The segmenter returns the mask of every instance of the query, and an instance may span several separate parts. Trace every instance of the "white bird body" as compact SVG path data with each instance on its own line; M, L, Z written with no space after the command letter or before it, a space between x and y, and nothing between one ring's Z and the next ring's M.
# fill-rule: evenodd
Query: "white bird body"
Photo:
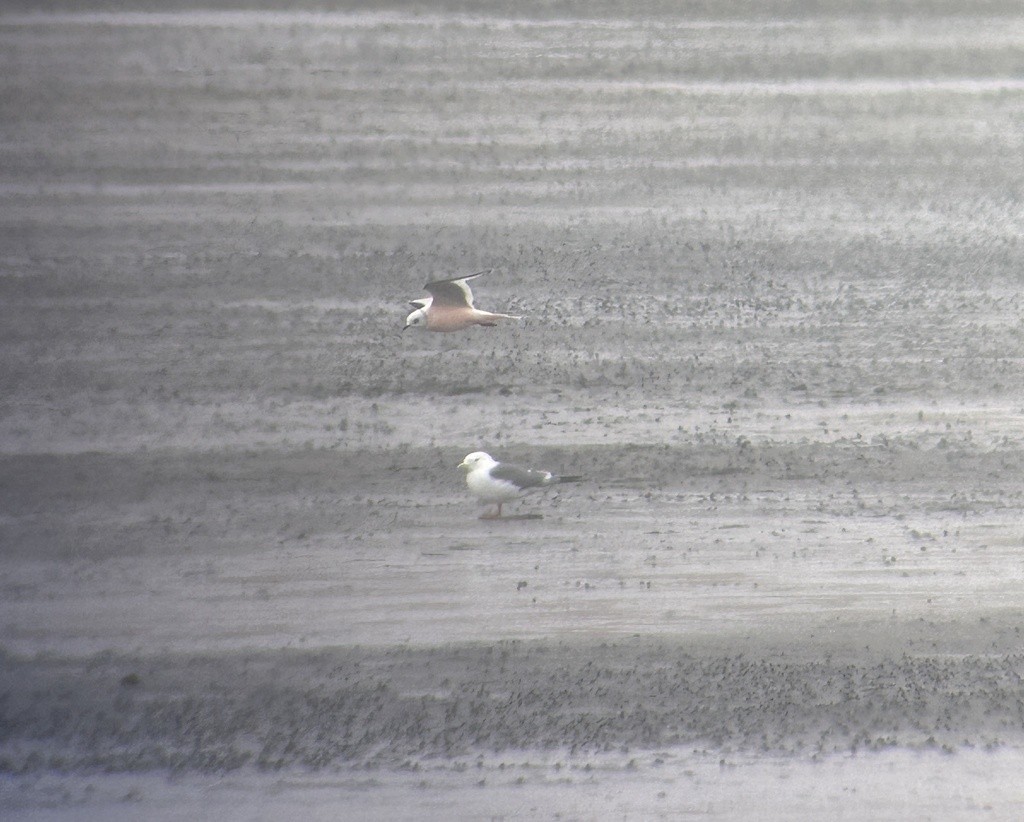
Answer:
M503 503L513 500L528 491L560 483L578 481L583 478L579 476L557 476L548 471L521 468L517 466L498 462L485 452L473 452L467 456L459 466L467 472L466 480L469 491L483 502L497 504L497 512L483 518L500 518Z

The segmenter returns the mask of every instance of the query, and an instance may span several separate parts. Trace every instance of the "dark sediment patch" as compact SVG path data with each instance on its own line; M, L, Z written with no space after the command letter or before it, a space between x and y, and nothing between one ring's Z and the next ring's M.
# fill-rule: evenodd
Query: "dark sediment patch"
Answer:
M646 640L587 644L509 642L426 648L345 649L138 657L105 654L82 660L4 658L0 707L0 769L11 774L48 769L67 772L220 771L246 766L262 768L414 767L425 759L455 759L520 750L565 750L582 756L679 746L702 751L816 755L894 747L956 749L1018 743L1024 731L1024 656L1018 653L906 655L894 647L855 655L825 644L777 646L732 641L722 646Z

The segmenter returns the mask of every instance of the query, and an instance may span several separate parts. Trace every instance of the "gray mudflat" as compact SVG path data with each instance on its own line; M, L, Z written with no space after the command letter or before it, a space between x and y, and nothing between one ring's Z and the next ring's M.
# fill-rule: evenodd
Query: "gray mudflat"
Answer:
M0 648L0 802L7 818L281 818L300 806L309 818L839 818L1018 818L1024 808L1024 648L1019 631L1024 584L1024 341L1020 47L1024 28L1014 3L954 14L915 3L839 15L787 5L768 12L736 3L692 13L658 2L630 17L610 5L553 3L506 11L400 4L339 10L67 6L0 14ZM457 463L472 450L587 480L524 497L502 522L481 521ZM527 319L452 336L399 331L424 281L488 269L473 285L478 307Z

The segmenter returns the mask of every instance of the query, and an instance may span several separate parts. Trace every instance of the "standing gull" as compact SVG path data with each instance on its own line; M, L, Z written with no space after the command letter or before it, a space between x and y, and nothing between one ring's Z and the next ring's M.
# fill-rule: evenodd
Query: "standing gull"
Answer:
M424 287L431 296L409 302L417 308L407 316L403 331L408 328L420 328L431 331L450 332L461 330L473 325L496 326L499 319L522 319L517 316L483 311L474 307L472 293L467 282L490 271L486 270L467 276L429 282Z
M478 451L468 454L459 466L467 472L466 481L470 492L486 503L497 503L497 513L482 515L482 519L500 519L502 504L515 498L527 491L560 483L580 481L582 476L558 476L546 471L527 469L496 461L487 453Z

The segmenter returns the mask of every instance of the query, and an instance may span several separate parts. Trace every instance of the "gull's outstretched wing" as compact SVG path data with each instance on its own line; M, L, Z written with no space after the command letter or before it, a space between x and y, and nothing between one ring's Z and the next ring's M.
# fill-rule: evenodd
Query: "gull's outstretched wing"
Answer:
M467 276L435 281L426 284L423 288L431 294L433 299L432 306L448 308L473 308L473 296L467 281L487 273L490 269Z

